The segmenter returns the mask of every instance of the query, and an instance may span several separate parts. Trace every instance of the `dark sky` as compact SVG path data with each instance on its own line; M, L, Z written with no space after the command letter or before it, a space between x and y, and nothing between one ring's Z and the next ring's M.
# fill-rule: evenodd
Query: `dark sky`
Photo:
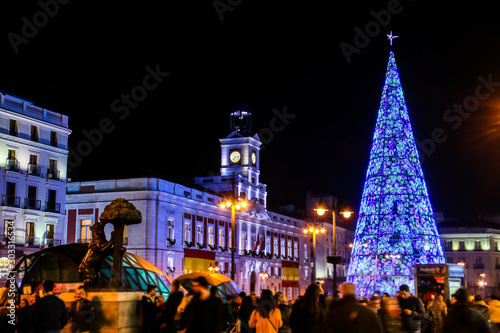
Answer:
M220 154L219 139L229 134L229 114L243 99L249 104L254 115L254 129L267 134L274 116L286 109L288 124L266 140L265 148L261 153L261 181L268 185L270 208L284 202L304 206L305 191L331 193L357 207L360 200L390 47L386 37L390 30L401 37L394 41L394 50L415 136L425 147L423 167L434 211L444 211L447 216L476 215L481 212L498 211L500 207L499 172L500 84L500 23L494 2L471 1L303 1L169 1L162 5L137 2L104 7L89 2L43 0L13 4L2 9L0 46L3 62L0 78L0 89L34 100L35 104L69 116L70 122L71 171L69 175L74 181L151 175L187 184L196 176L205 176L218 171ZM454 106L474 101L480 78L491 82L488 96L470 107L475 110L460 117L447 111ZM358 43L348 62L339 45L355 45L356 30L368 28L371 36ZM159 71L159 85L149 79L147 96L140 96L144 78L151 71ZM132 92L144 100L125 109L122 97ZM432 147L429 140L436 129L443 129L445 138ZM89 145L85 132L94 134L94 143ZM97 129L101 126L108 132L98 136ZM43 3L51 15L43 14Z

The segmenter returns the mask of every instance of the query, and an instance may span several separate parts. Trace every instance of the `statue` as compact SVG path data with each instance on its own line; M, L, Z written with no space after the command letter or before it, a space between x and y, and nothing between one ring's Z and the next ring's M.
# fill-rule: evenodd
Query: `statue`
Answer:
M100 217L101 223L111 223L114 227L114 237L112 236L114 242L113 253L113 262L111 272L111 276L109 284L109 288L117 288L122 287L122 278L123 256L126 250L123 246L123 234L125 225L139 224L142 220L142 214L133 204L122 198L119 198L112 201L111 204L106 206Z
M89 244L89 248L79 267L79 272L83 280L85 286L91 286L96 284L99 278L97 274L105 258L112 253L113 249L112 249L114 242L114 234L112 233L109 241L106 240L104 231L105 223L101 222L97 222L90 227L92 238Z

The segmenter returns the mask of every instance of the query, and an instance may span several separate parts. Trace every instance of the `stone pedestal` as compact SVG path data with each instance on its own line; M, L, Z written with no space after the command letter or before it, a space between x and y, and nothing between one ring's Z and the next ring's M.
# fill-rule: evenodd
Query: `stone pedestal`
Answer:
M94 302L94 309L95 315L90 324L92 328L91 333L109 333L113 332L126 333L140 333L142 325L141 300L144 293L140 292L110 291L101 291L99 292L88 292L87 297ZM70 308L75 301L74 297L74 293L61 293L60 298L66 303L66 307ZM63 330L69 332L70 322Z

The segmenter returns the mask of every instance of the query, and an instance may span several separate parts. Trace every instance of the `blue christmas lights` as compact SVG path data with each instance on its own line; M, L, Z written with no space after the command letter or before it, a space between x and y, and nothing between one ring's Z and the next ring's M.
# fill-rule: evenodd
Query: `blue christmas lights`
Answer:
M393 52L391 51L384 85L362 197L348 273L348 280L356 285L358 295L370 296L376 291L395 294L401 284L407 284L414 291L413 265L418 264L445 264L444 257L416 146Z

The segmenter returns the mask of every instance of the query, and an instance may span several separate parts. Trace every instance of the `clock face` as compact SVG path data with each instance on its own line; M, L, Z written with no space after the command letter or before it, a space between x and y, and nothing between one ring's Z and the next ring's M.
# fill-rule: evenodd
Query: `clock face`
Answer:
M230 154L230 158L231 162L235 163L239 162L239 161L241 157L240 153L238 151L234 151Z
M255 165L256 163L256 154L254 151L251 156L252 164Z

